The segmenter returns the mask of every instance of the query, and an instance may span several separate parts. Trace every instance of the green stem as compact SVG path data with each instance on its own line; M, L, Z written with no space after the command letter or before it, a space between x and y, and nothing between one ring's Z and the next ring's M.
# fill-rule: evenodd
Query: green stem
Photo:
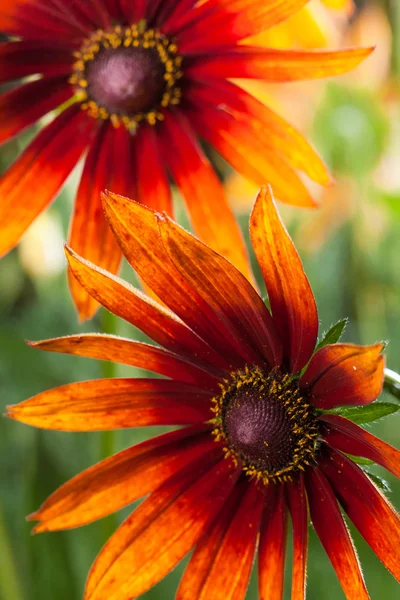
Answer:
M384 375L384 389L393 395L396 399L400 401L400 375L390 369L386 368Z
M3 516L2 508L0 504L0 570L1 574L0 581L0 598L18 600L23 600L22 592L19 583L11 546L8 537Z
M100 438L100 460L106 459L116 452L116 448L115 431L112 430L102 431ZM102 317L102 330L104 334L115 335L117 332L117 326L118 322L115 316L111 313L105 310L104 311ZM118 526L118 522L115 515L111 515L102 521L103 524L104 536L106 540L109 538ZM116 376L116 363L105 361L102 364L102 378L112 378Z

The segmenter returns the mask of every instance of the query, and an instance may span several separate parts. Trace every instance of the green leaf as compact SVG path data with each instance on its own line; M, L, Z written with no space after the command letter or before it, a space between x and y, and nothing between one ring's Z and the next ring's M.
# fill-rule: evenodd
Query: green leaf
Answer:
M323 334L321 341L317 345L315 351L316 351L328 344L333 344L337 343L340 339L348 323L348 319L346 318L339 321L335 324L331 326L329 330Z
M345 453L347 457L351 459L354 462L360 465L369 466L376 464L375 462L371 460L366 458L356 456L346 453Z
M377 486L380 489L385 493L390 493L391 489L389 483L385 480L383 479L379 476L366 470L367 471L365 471L368 476Z
M394 413L400 410L400 405L388 402L375 402L366 406L342 407L329 411L325 411L326 413L337 414L350 420L358 424L364 424L372 422Z

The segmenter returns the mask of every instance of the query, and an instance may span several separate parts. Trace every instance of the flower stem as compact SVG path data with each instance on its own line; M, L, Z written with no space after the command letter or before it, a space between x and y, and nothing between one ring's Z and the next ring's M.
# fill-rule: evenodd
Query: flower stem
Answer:
M386 367L384 377L384 389L393 395L396 399L400 401L400 375L392 370L387 368Z
M100 460L106 459L116 452L115 437L115 431L111 430L102 432L100 436ZM113 335L117 334L117 319L113 314L105 310L104 311L102 317L102 332L106 334ZM118 525L115 515L111 515L102 521L103 525L103 530L106 541L114 532ZM105 361L102 364L102 378L112 378L116 376L116 363Z

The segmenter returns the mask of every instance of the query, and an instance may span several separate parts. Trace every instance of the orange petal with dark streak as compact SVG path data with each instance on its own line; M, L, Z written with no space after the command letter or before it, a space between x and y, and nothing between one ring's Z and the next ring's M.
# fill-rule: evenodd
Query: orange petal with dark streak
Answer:
M260 265L268 293L274 322L284 346L284 353L290 372L297 372L307 363L315 346L318 330L318 315L314 297L300 259L292 241L287 232L278 214L270 187L264 187L260 192L250 218L250 235L257 259Z
M362 405L372 403L382 392L385 358L381 353L383 349L383 344L379 343L371 346L359 346L351 344L338 344L326 345L316 352L299 382L300 387L307 390L311 395L313 404L320 409L331 409L338 406L353 405Z
M286 499L284 493L284 486L280 484L271 484L270 488L266 497L260 531L260 539L258 565L259 587L259 600L281 600L283 596L284 568L286 549L287 513L287 508Z
M88 580L84 600L127 600L141 595L166 575L190 550L221 510L239 475L240 469L235 468L230 460L223 459L215 464L222 451L217 448L207 455L203 455L197 463L189 465L185 470L179 472L152 494L120 527L103 548L92 568Z
M133 325L163 347L176 353L185 355L193 359L197 357L213 365L223 368L229 367L221 357L189 328L171 311L165 306L158 303L123 280L100 268L79 256L67 247L66 252L70 268L74 276L87 291L93 297L104 307Z
M317 533L334 568L347 599L352 600L370 600L365 584L352 540L342 516L331 487L322 472L318 469L309 469L306 473L306 486L312 522Z
M293 540L293 552L292 583L291 600L305 600L306 588L306 569L308 545L308 523L309 519L307 498L304 483L303 475L301 472L297 479L287 485L287 500L292 522Z
M205 422L213 416L210 410L210 393L183 383L164 379L124 379L114 378L72 383L46 391L19 404L9 407L8 417L39 428L69 431L91 431L138 427L154 425L185 425Z
M319 418L323 423L327 424L327 428L323 433L324 440L331 446L346 453L367 458L375 462L394 474L396 477L400 478L400 451L388 444L378 438L355 423L339 415L329 414L322 414Z
M243 600L246 594L257 541L259 524L263 503L263 495L257 487L256 482L243 477L231 494L214 524L198 543L180 584L175 600Z
M205 431L203 426L194 426L167 433L122 451L77 475L64 484L49 497L36 512L29 516L29 520L39 520L33 532L51 531L82 526L112 513L150 493L151 493L181 469L215 446L215 442L209 431Z
M176 268L212 309L224 322L232 335L232 343L247 363L254 362L263 364L266 360L273 367L281 363L281 346L274 327L271 316L263 301L245 277L228 261L168 218L159 218L161 236Z
M207 370L212 368L205 365L200 366L199 360L195 364L190 361L163 349L147 344L119 337L99 334L81 334L28 343L33 347L46 351L63 353L116 362L152 371L187 383L198 384L200 388L216 389L219 372L215 372L215 377Z
M398 581L400 581L400 520L399 515L380 491L360 468L354 462L335 450L326 448L325 456L319 460L320 467L329 480L339 501L353 523L376 554Z

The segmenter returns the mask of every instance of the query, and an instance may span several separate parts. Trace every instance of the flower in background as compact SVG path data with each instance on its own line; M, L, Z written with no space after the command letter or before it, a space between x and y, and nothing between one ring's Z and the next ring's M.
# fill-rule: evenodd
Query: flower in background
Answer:
M70 480L54 493L30 519L39 520L35 532L70 528L87 524L148 495L109 540L89 572L85 600L128 600L145 592L171 570L194 547L193 553L179 586L177 600L244 598L258 545L259 597L263 600L282 597L287 523L290 514L293 528L292 598L304 599L309 515L349 600L369 599L355 550L337 501L387 568L400 579L400 518L357 461L357 456L368 458L400 476L400 453L342 415L373 413L383 384L383 345L361 346L321 341L316 350L318 315L312 291L294 247L279 218L269 189L261 190L250 219L251 238L268 290L271 313L252 285L231 263L177 225L168 217L111 192L103 197L108 220L129 263L164 304L159 304L121 280L67 249L72 274L98 302L148 335L160 346L104 335L78 335L31 343L40 349L124 363L158 373L163 378L107 379L75 383L52 389L8 409L10 418L44 429L83 431L158 425L185 426L118 453Z
M199 236L248 274L246 251L239 230L220 183L201 146L199 137L209 143L239 171L259 184L270 180L281 200L301 207L315 204L296 169L323 185L329 185L331 175L315 151L293 127L229 79L234 78L262 79L275 83L338 75L356 66L372 49L345 50L336 52L283 51L242 44L243 40L286 19L305 4L307 0L278 0L270 3L257 0L120 0L48 0L5 0L0 7L0 29L16 39L0 45L0 83L35 76L1 97L0 141L6 141L51 112L57 112L0 180L0 256L10 250L33 220L51 202L82 155L86 154L70 229L69 243L82 255L115 273L120 263L121 252L106 224L99 197L105 187L172 215L169 175L173 178L185 199L193 226ZM70 288L81 318L91 317L98 305L70 275Z

